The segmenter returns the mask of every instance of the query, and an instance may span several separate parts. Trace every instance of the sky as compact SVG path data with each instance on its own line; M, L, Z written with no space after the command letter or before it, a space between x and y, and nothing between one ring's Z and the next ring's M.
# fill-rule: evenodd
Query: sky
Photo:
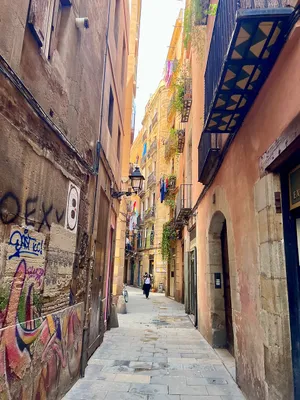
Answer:
M144 116L145 108L151 94L153 94L163 76L163 72L169 44L171 39L175 23L181 8L184 8L184 0L142 0L142 7L140 31L139 53L137 81L136 109L135 138L142 126L142 120Z

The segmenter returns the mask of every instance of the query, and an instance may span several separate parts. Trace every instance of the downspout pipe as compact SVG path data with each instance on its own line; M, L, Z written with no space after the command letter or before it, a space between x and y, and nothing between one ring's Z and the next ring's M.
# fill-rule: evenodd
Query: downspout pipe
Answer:
M90 265L92 249L93 247L93 235L94 231L96 210L97 196L99 181L99 170L101 147L101 141L103 128L104 102L104 96L106 81L106 72L107 60L109 37L111 6L112 0L108 0L107 26L106 30L105 43L105 48L103 66L103 75L101 93L100 116L99 135L96 147L96 157L93 169L96 177L96 181L94 194L92 218L90 232L89 261L89 265ZM88 349L89 345L88 341L89 337L89 322L87 317L89 309L89 293L91 272L88 267L86 284L85 305L85 314L83 332L83 337L81 363L81 375L83 378L87 364L88 358Z

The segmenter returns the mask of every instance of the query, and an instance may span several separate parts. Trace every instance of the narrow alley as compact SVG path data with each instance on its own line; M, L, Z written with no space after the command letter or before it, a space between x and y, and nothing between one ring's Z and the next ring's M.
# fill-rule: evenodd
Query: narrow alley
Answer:
M77 382L64 398L64 400L88 400L92 399L103 400L240 400L245 399L230 374L234 369L234 360L225 349L219 350L213 349L193 326L190 320L184 311L184 306L168 298L164 294L152 293L148 302L140 289L129 288L129 301L127 305L127 314L118 316L120 327L106 332L103 343L94 354L89 361L84 378Z

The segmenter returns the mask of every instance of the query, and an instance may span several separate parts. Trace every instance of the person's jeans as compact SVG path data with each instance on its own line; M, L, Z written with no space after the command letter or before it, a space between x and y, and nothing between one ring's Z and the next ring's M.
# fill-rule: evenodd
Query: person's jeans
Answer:
M149 297L149 293L151 288L151 284L145 284L144 291L147 299Z

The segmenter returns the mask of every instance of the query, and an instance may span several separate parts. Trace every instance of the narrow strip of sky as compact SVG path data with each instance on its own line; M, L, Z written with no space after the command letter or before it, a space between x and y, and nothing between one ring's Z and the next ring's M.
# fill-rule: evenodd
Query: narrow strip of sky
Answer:
M139 59L137 81L136 112L135 138L142 126L141 124L145 111L145 107L149 99L150 95L154 93L159 83L163 76L163 71L167 54L175 23L181 9L184 8L184 0L142 0L142 8L139 51Z

